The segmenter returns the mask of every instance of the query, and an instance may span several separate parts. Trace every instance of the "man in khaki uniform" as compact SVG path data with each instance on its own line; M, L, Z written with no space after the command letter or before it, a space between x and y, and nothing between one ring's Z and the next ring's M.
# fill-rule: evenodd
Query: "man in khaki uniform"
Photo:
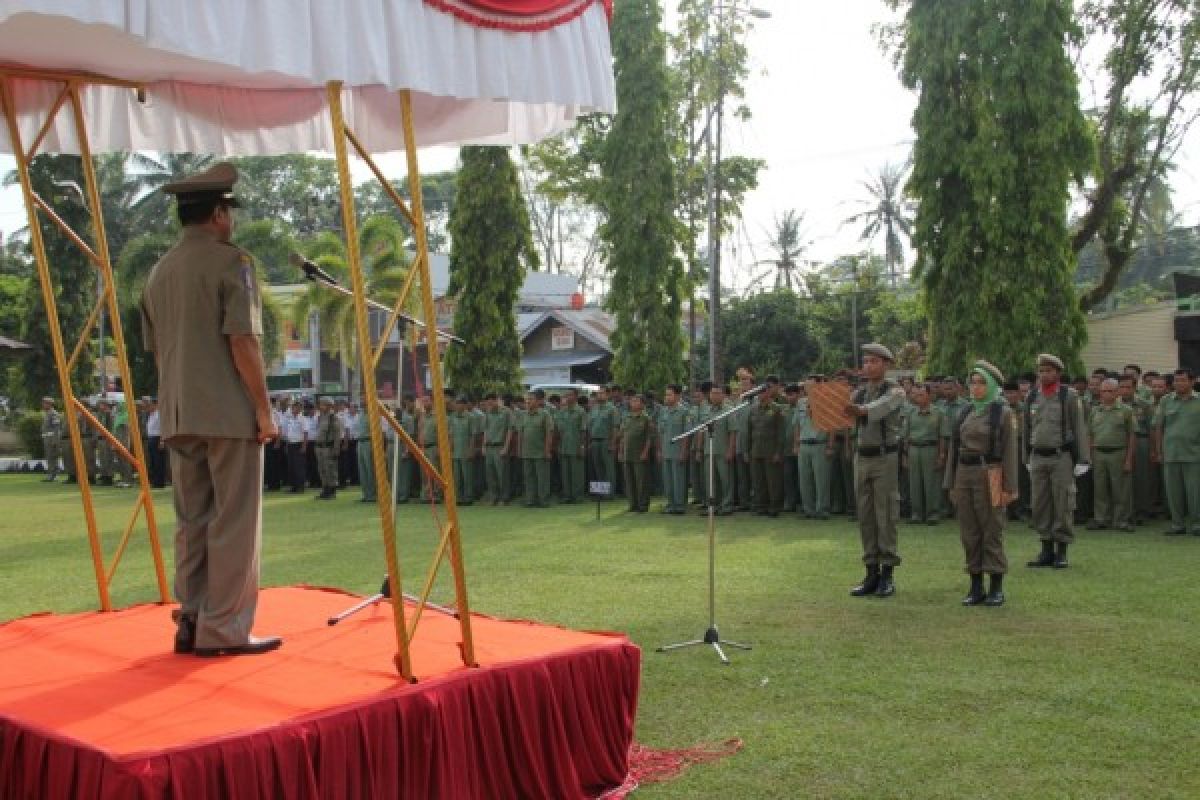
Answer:
M497 393L489 393L485 398L485 412L484 433L485 465L487 489L492 499L492 505L509 502L508 457L511 448L513 435L513 421L511 413L503 404Z
M893 570L901 561L898 551L897 521L899 516L898 467L898 442L901 410L906 398L904 389L886 380L886 372L895 361L891 351L880 343L863 345L863 371L866 381L854 394L845 408L846 414L856 419L857 443L854 462L854 487L866 575L862 583L851 590L851 595L889 597L895 593Z
M806 395L798 401L794 414L793 450L796 455L802 517L809 519L824 520L829 519L832 446L829 433L817 427L813 417L809 412L808 399ZM809 380L814 382L824 382L824 376L814 374Z
M453 412L448 415L448 429L451 448L453 477L458 505L468 506L473 504L475 483L474 464L478 442L476 431L477 425L474 415L468 408L469 400L466 395L459 395L455 400Z
M342 422L335 412L332 398L322 397L319 401L319 408L314 445L318 471L323 491L314 499L321 500L336 499L336 492L339 485L339 455L344 432Z
M725 416L710 424L704 446L704 468L707 481L710 453L712 457L712 469L711 482L706 484L709 489L709 497L714 507L714 514L721 516L731 515L734 511L735 493L733 478L733 463L736 456L736 435L733 429L731 416ZM711 419L725 413L730 407L726 400L724 386L713 383L709 392L708 418Z
M654 423L644 409L643 395L635 394L629 398L629 410L620 426L618 459L623 466L626 492L629 500L629 510L636 513L648 512L650 493L648 470L656 433Z
M1118 399L1118 380L1107 378L1100 384L1098 401L1092 408L1089 418L1089 430L1092 446L1092 463L1094 467L1094 517L1087 525L1088 530L1099 530L1110 526L1126 532L1134 531L1130 519L1132 493L1132 472L1136 447L1135 426L1133 410Z
M1031 482L1032 524L1041 539L1041 553L1026 566L1067 568L1067 547L1074 541L1073 522L1076 494L1076 478L1089 471L1090 442L1078 392L1061 384L1063 362L1049 353L1038 356L1038 384L1030 393L1025 405L1025 423L1022 427L1023 451Z
M749 442L747 455L750 459L753 489L753 510L758 515L777 517L783 500L782 474L784 427L784 411L773 400L768 390L760 395L751 407L747 418L746 429Z
M1152 516L1152 479L1157 467L1150 462L1151 447L1150 438L1153 425L1154 410L1153 401L1142 396L1138 391L1138 381L1136 375L1126 374L1119 378L1118 395L1121 401L1132 410L1135 439L1132 478L1132 500L1130 508L1131 522L1139 525Z
M175 652L209 656L265 653L283 643L278 637L257 638L251 634L257 604L263 471L263 443L279 435L271 413L259 340L262 333L261 300L252 257L229 243L233 227L235 167L224 162L200 174L165 186L163 191L176 195L183 231L180 241L153 267L140 301L144 341L157 360L162 434L170 449L176 518L175 591L180 603L176 618Z

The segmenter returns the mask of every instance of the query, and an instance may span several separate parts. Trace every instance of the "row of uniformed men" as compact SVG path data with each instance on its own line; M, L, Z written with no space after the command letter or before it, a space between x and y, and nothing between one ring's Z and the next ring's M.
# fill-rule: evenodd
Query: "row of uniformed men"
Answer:
M84 400L88 415L79 410L77 419L88 480L91 484L127 488L133 485L133 469L131 464L119 455L107 438L90 423L89 415L107 430L126 450L131 450L129 411L125 403L102 398ZM65 474L65 483L77 483L78 473L66 418L57 408L53 398L45 397L42 401L42 420L41 435L47 470L46 482L54 482L60 473ZM159 416L155 397L142 397L135 406L140 429L146 436L145 451L150 482L154 488L163 488L169 480L169 467L160 435Z

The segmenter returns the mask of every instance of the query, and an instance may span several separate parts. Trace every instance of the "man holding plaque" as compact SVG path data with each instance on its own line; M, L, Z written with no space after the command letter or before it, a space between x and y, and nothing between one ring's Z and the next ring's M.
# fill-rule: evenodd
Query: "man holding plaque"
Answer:
M889 597L895 593L893 570L899 563L897 526L899 513L898 472L898 444L901 412L906 398L904 390L886 379L886 372L895 361L891 351L879 343L862 345L864 382L842 411L856 420L857 444L854 460L854 487L866 575L861 583L851 590L851 596Z

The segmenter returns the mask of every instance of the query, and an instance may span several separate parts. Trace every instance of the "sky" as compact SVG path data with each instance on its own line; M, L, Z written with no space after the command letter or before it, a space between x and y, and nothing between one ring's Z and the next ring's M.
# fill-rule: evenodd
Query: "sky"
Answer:
M804 259L820 262L869 248L882 254L882 241L859 242L861 227L843 224L846 218L866 208L867 193L862 184L887 163L901 163L907 158L914 136L910 122L917 98L901 86L895 68L872 34L873 25L890 17L881 0L841 0L837 4L806 0L753 0L754 6L772 14L769 20L757 20L747 39L751 71L746 100L753 117L744 123L726 116L725 136L726 152L765 159L758 188L746 197L742 224L724 248L725 282L743 289L770 266L754 264L773 256L768 243L776 218L790 209L804 214L803 240L808 246ZM1172 178L1176 207L1189 225L1200 221L1200 131L1192 131ZM0 227L6 234L26 224L18 192L11 187L0 192ZM429 172L453 168L457 154L453 148L434 148L421 152L421 170ZM404 176L404 157L399 154L379 159L389 179ZM12 159L0 156L0 173L12 168ZM365 167L355 174L365 179Z

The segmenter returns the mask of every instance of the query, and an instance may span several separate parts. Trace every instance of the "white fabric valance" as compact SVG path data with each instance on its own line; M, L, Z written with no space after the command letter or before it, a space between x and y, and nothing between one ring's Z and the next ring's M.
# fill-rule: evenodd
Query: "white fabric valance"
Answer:
M577 114L616 110L607 19L599 1L575 18L547 30L521 32L476 26L416 0L0 0L0 59L11 64L65 71L85 71L146 84L146 103L139 103L132 90L91 85L82 93L94 151L141 150L209 152L224 156L332 150L324 84L331 79L344 81L346 120L372 153L402 149L396 89L412 89L419 144L515 144L535 141L567 128ZM33 138L57 93L52 83L23 79L15 81L22 137ZM42 149L61 152L79 152L69 115L61 114ZM0 150L12 152L6 132L0 132Z

